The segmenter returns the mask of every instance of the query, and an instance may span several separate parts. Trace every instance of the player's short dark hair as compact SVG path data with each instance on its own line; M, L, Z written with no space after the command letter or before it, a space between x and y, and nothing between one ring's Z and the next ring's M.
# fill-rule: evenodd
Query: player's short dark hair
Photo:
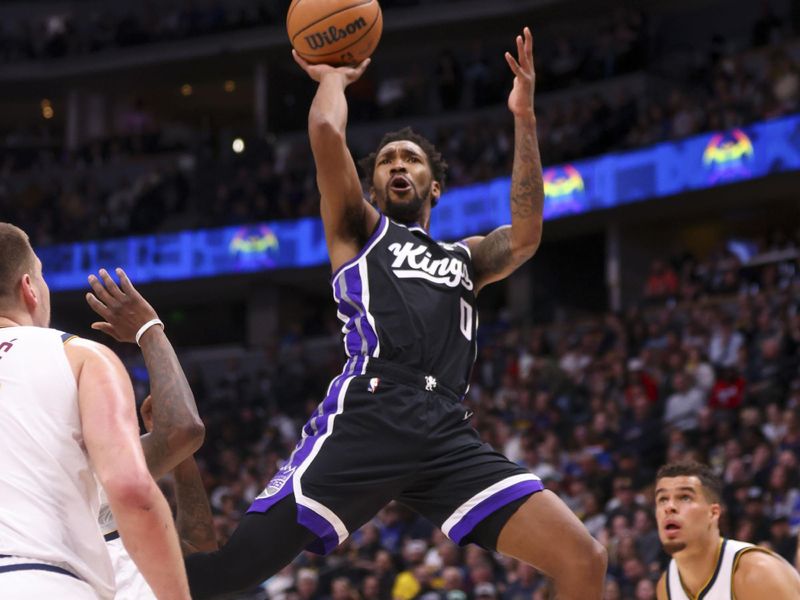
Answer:
M656 481L666 477L695 476L700 480L707 498L714 503L722 503L723 485L721 480L712 470L709 466L695 461L681 461L667 464L661 467L656 474Z
M365 180L368 186L372 186L372 177L374 172L376 159L381 149L390 143L397 141L409 141L418 145L426 155L431 168L433 180L438 182L442 191L445 189L448 165L432 142L409 127L405 127L397 131L386 133L380 141L376 150L358 161L363 171ZM432 203L435 207L436 201Z

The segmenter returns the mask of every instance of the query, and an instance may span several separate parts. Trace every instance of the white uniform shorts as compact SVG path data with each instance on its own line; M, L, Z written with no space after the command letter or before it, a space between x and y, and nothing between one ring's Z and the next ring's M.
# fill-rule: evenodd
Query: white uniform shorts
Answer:
M31 600L52 599L75 600L98 600L100 597L93 587L61 567L30 559L15 557L0 558L0 597L4 600Z
M156 597L124 547L121 539L117 538L106 542L114 571L117 591L115 600L156 600Z

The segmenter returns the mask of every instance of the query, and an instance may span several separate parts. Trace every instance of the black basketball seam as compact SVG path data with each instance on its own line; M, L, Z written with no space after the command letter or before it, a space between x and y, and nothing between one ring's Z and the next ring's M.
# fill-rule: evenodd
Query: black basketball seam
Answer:
M361 37L349 44L335 51L322 54L305 54L299 51L297 52L302 56L300 57L306 56L310 58L317 58L332 55L339 54L346 49L351 47L359 42L364 39L375 26L381 17L380 7L373 22Z
M375 0L364 0L358 4L354 4L331 13L309 24L305 27L297 32L291 39L292 46L294 44L294 40L306 30L327 19L340 13L372 3ZM378 12L380 12L380 7L378 7Z

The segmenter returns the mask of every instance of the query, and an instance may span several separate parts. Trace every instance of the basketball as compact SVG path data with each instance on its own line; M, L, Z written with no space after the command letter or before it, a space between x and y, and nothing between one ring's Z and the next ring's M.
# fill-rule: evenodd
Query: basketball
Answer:
M287 12L287 31L291 44L304 60L313 64L327 63L334 66L358 64L372 54L377 46L382 32L382 13L377 0L293 0Z

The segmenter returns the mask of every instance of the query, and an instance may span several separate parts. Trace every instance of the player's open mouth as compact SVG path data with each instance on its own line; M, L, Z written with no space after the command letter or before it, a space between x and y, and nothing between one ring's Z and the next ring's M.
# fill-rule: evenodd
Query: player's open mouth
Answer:
M667 523L665 526L665 531L670 532L676 532L680 530L680 526L678 524L674 523Z
M390 189L399 192L404 192L408 190L412 187L411 183L406 177L397 175L390 179L389 186Z

